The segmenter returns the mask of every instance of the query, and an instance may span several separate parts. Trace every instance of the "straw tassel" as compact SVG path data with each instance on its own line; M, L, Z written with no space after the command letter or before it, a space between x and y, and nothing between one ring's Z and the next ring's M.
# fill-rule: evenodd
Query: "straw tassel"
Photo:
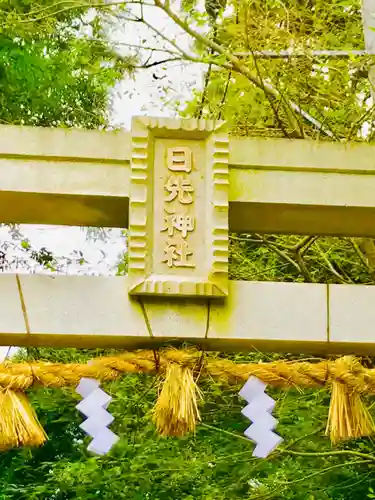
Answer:
M47 436L28 400L25 394L20 392L16 392L8 389L0 390L0 450L4 450L19 446L39 446L45 443Z
M350 389L346 385L333 380L332 387L332 392L326 431L326 435L329 435L332 443L336 443L341 440L364 437L373 434L375 430L374 422L368 410L363 402L359 393Z
M332 443L336 443L341 440L346 440L352 438L358 438L368 436L374 433L375 427L372 417L362 400L360 392L354 387L349 387L345 382L344 377L358 376L361 367L357 359L350 356L346 356L335 361L334 369L337 375L332 381L332 386L331 399L326 430L326 435L329 435Z
M190 432L195 432L197 421L201 421L198 406L198 400L202 400L202 394L195 382L190 368L173 363L167 366L165 379L156 404L154 410L153 419L159 433L163 436L182 436Z

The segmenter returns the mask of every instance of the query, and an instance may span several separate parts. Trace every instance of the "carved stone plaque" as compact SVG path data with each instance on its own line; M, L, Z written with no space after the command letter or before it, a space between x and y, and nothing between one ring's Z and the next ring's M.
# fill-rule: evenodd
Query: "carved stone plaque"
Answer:
M228 171L229 143L224 123L191 119L174 119L137 117L132 120L132 151L129 236L129 263L130 295L152 295L222 297L227 295L228 285L228 190L229 184Z

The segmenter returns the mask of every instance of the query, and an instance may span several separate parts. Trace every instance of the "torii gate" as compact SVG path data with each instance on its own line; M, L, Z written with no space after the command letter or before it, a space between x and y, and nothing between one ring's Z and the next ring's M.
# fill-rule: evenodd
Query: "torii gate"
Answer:
M140 348L172 341L185 341L216 350L251 349L333 353L339 352L374 353L375 286L227 281L228 232L246 232L375 237L375 146L357 143L343 144L302 140L227 137L224 124L210 121L134 118L131 133L0 126L0 217L2 222L118 227L129 228L129 275L124 277L58 276L1 274L0 279L0 345Z

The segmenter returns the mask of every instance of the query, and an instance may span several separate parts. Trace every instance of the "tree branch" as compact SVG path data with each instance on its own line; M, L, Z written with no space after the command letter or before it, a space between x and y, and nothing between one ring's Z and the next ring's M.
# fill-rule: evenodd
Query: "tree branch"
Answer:
M364 121L365 120L369 117L372 117L375 111L375 104L373 104L370 108L357 119L352 125L350 129L347 137L347 141L350 141L355 132L358 133L359 129Z
M178 56L179 54L178 52L164 48L156 47L141 46L136 44L127 43L122 41L114 41L105 39L95 38L90 37L84 40L88 42L106 43L111 44L115 46L119 45L140 50L144 50L147 51L169 53L169 54Z
M78 1L76 5L71 5L56 11L51 12L39 17L33 18L29 18L24 20L20 20L17 22L22 23L29 23L41 21L60 14L73 10L81 8L95 8L107 10L109 8L115 6L125 5L128 3L126 0L122 0L110 3L105 3L101 2L97 3L78 3ZM63 2L58 2L59 4Z
M333 137L333 133L321 125L318 121L303 110L294 102L282 96L278 90L272 85L266 82L261 82L258 76L251 71L235 56L225 51L222 46L199 33L193 29L183 20L179 16L173 12L167 3L164 3L160 0L154 0L156 6L163 10L174 22L188 34L207 47L212 49L219 54L225 57L225 58L235 70L243 75L255 85L263 90L275 98L283 101L290 126L295 134L299 137L302 137L299 128L299 124L294 115L293 110L302 116L316 127L321 130L329 136Z
M58 7L59 5L74 4L79 4L75 6L71 6L72 9L81 7L81 2L74 0L61 0L49 5L39 8L35 10L30 10L29 12L21 13L18 15L21 17L27 17L32 15L36 15L54 8Z
M275 107L274 99L266 90L264 86L264 81L262 77L256 57L253 54L253 60L255 69L260 82L262 86L261 87L265 95L268 100L272 110L275 118L281 129L285 137L289 138L289 134L286 129L282 120L279 115L280 104L284 98L280 92L281 99L280 99L277 107ZM301 128L298 123L298 128L299 132L297 135L302 137L304 136L302 126Z
M225 86L223 95L220 103L219 108L218 120L221 120L222 118L223 106L224 108L225 103L229 88L230 81L232 73L233 72L229 71L228 74Z
M298 456L322 457L349 455L358 457L369 460L375 462L375 456L370 454L363 453L352 450L341 450L325 452L304 452L296 451L288 449L279 449L278 451L281 453L286 453Z
M303 248L304 247L310 243L311 245L312 240L317 238L318 237L311 236L307 236L303 238L293 247L291 249L296 252L301 251Z
M371 272L372 270L369 264L358 245L354 238L349 238L349 240L351 243L361 262L366 269L367 271Z
M201 100L196 112L196 118L200 119L202 116L207 94L207 88L209 84L210 79L212 70L212 64L209 64L205 77L204 86L201 98Z
M289 256L284 252L275 246L270 242L266 239L257 234L256 236L269 248L280 257L290 263L297 271L302 273L303 274L301 269L297 262L296 262Z
M282 486L290 486L304 481L307 479L318 476L335 469L345 467L349 465L354 465L359 464L370 463L372 460L357 460L355 461L337 464L314 472L308 475L298 479L290 481L281 481L273 480L273 483ZM279 496L280 492L280 488L277 488L272 491L267 493L251 497L253 500L268 499L275 497L276 495Z
M309 51L304 49L300 50L294 50L296 51L286 50L277 51L267 50L255 51L256 57L268 59L280 59L303 58L309 57L314 58L343 58L348 59L354 56L357 57L361 56L364 57L375 54L365 50L313 50ZM255 53L249 52L237 52L233 54L238 57L247 57Z
M321 248L318 242L316 241L315 243L317 247L320 254L327 266L329 271L335 276L336 276L338 280L342 283L347 284L348 282L333 266L327 256ZM348 281L352 283L352 280Z
M180 57L176 57L174 58L168 58L150 63L146 63L142 65L136 66L134 67L137 69L146 69L160 65L166 63L177 61L181 61L183 59Z
M36 15L41 13L52 9L57 7L61 5L67 5L68 9L83 8L91 8L98 7L98 5L95 5L95 2L82 2L78 0L62 0L53 3L49 5L24 13L19 14L20 17L28 17L32 15ZM128 5L133 4L137 5L155 7L154 3L149 3L142 0L122 0L115 3L106 4L102 2L99 6L104 6L121 5L125 4ZM76 5L70 5L74 3Z
M178 52L184 59L193 62L203 64L213 64L220 67L231 70L233 68L230 64L206 58L202 58L196 57L188 53L178 45L175 41L170 39L166 36L159 30L143 18L139 18L134 16L133 18L126 17L121 13L118 17L124 20L132 22L141 22L157 35L167 43L173 46Z
M361 238L359 242L359 247L360 251L364 254L367 260L368 264L368 268L370 272L371 276L372 279L375 280L375 247L374 240L371 238Z
M370 463L374 460L370 460L357 460L349 462L342 463L336 464L332 466L324 468L307 475L302 478L290 481L280 481L274 480L273 482L280 485L290 486L290 485L302 482L313 477L318 476L335 469L345 467L352 465Z

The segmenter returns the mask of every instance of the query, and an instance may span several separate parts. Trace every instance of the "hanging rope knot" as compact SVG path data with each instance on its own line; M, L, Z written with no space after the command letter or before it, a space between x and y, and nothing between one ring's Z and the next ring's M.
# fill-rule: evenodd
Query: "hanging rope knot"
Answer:
M335 381L343 384L347 386L349 392L355 392L362 393L366 391L367 385L365 382L365 369L361 364L359 360L353 356L345 356L335 360L334 362L329 364L329 378L332 384Z
M365 381L365 369L356 358L348 355L338 359L329 367L330 379L332 386L331 400L326 431L330 436L332 442L336 442L344 439L357 438L371 435L375 429L373 420L361 398L361 393L365 392L367 385Z
M164 357L167 361L187 367L192 367L200 356L200 352L197 349L193 348L188 349L180 350L173 348L169 348L164 351L163 354Z
M47 436L39 422L37 417L30 404L27 397L23 392L34 384L36 378L32 366L28 364L17 366L12 375L8 374L0 373L0 379L2 383L2 388L0 388L0 450L4 450L20 446L40 446L46 441ZM11 363L4 363L3 367L8 367Z

